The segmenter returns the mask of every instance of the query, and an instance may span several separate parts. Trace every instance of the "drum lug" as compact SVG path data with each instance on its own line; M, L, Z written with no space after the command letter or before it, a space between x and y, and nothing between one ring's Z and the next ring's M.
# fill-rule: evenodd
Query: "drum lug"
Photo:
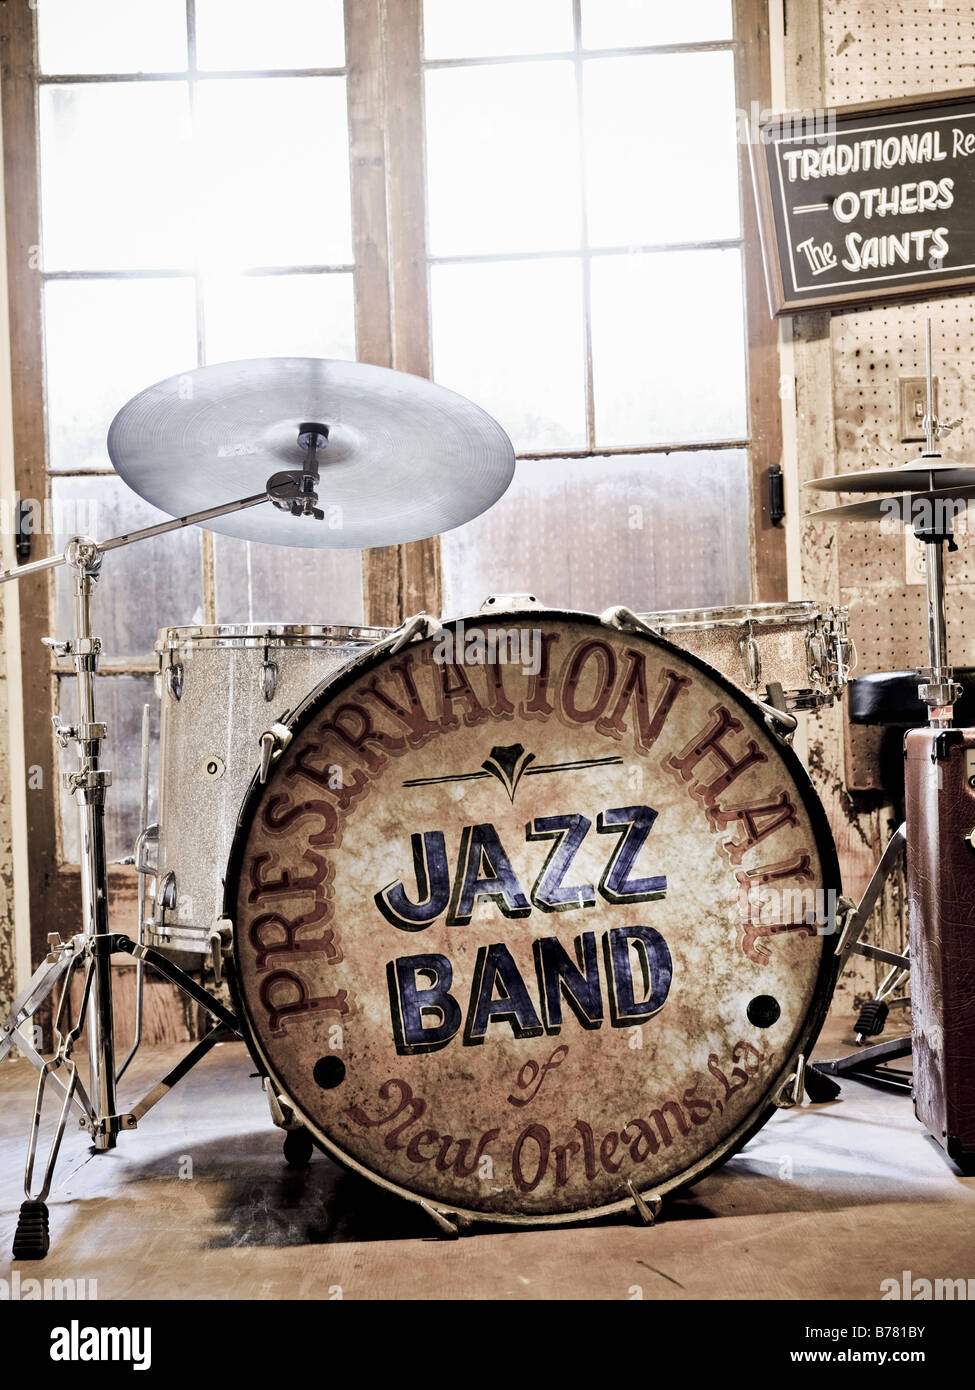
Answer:
M411 642L418 639L422 640L433 636L442 631L442 624L436 619L422 611L406 620L384 640L389 643L390 653L395 654Z
M762 659L760 647L750 630L747 635L742 636L739 640L739 651L742 659L744 682L747 688L751 690L757 690L761 682L762 668Z
M175 700L180 701L184 687L184 668L182 662L176 662L169 665L166 669L166 687Z
M175 873L170 870L161 878L157 891L157 903L165 911L171 911L175 909L177 902L177 883Z
M804 1089L805 1067L805 1056L800 1053L796 1063L796 1070L789 1075L773 1102L776 1107L782 1109L790 1109L802 1103Z
M278 667L276 663L270 660L265 651L265 657L262 662L260 680L260 686L264 700L270 702L273 698L278 684Z
M262 733L260 740L261 754L260 758L259 779L262 785L266 783L272 764L281 754L291 741L292 735L290 730L284 725L280 723L274 723L269 729Z
M645 1197L640 1194L632 1180L627 1180L627 1186L633 1202L634 1208L642 1223L646 1225L653 1225L662 1210L663 1204L662 1198L657 1197Z
M660 634L642 619L628 608L620 605L609 608L600 614L600 622L619 631L643 633L657 638Z

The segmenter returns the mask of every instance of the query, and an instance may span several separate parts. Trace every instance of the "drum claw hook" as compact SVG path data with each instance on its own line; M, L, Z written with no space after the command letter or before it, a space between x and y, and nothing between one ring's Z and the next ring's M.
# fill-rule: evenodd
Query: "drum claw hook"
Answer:
M391 653L395 655L404 647L417 638L424 639L434 636L443 630L440 622L423 611L404 621L388 638Z
M444 1212L438 1209L424 1199L419 1199L419 1205L435 1224L443 1236L452 1239L458 1239L460 1232L460 1222L456 1215L454 1221Z
M805 1056L801 1053L797 1058L795 1071L787 1077L773 1103L778 1109L791 1109L801 1104L804 1092L805 1072Z
M600 614L600 622L605 625L621 631L631 631L643 633L651 636L658 637L659 633L630 609L620 604L609 608Z
M662 1209L664 1203L660 1197L652 1197L646 1198L639 1193L633 1181L629 1179L626 1184L631 1196L635 1210L645 1226L654 1224Z

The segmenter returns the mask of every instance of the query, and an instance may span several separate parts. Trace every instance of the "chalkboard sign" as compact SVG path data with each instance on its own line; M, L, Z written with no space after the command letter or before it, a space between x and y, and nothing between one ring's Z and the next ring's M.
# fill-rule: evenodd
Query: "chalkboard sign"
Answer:
M779 117L761 125L750 149L771 311L776 316L809 309L940 295L975 285L975 89L901 101L891 101Z

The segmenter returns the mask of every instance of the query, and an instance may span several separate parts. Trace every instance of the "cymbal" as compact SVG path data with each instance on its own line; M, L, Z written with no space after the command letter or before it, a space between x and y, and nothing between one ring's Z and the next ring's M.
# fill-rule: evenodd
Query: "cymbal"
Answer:
M802 485L811 490L830 492L926 492L930 490L933 478L939 488L953 487L963 489L975 485L975 466L936 458L922 458L891 468L876 468L856 470L809 480Z
M514 472L514 451L506 433L483 409L461 396L420 377L362 363L314 358L269 358L214 364L147 387L121 408L109 428L108 453L119 475L141 497L170 515L180 516L263 491L271 476L284 470L301 470L309 455L298 443L300 428L310 422L327 426L328 443L318 450L318 505L326 517L296 515L269 503L207 521L207 528L231 536L278 545L318 548L362 548L404 543L458 527L487 509L506 491Z
M822 518L829 520L881 520L890 515L907 524L912 524L922 513L919 504L928 504L939 521L942 515L932 504L957 501L958 507L952 510L944 508L944 515L950 517L975 501L975 481L964 487L951 487L925 492L906 491L882 497L874 497L851 503L824 508L804 514L803 520Z

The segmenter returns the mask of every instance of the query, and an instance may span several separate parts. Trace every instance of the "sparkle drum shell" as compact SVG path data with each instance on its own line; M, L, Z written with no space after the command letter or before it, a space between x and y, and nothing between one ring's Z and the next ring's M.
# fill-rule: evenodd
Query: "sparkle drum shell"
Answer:
M160 730L158 844L155 855L156 902L145 933L147 942L158 947L204 954L210 950L210 938L222 910L224 872L242 799L260 760L260 735L299 704L318 684L385 635L383 629L334 626L240 625L163 628L155 645L159 666Z
M535 610L467 619L397 653L367 652L315 693L288 722L291 737L263 786L254 781L243 806L227 872L225 912L234 925L236 984L256 1063L326 1151L382 1186L443 1213L516 1225L594 1217L683 1186L732 1154L768 1117L825 1016L836 971L827 904L840 888L835 848L819 801L797 757L770 732L760 711L717 672L663 640L616 629L588 615Z
M640 615L656 632L715 667L738 687L764 699L770 683L781 685L789 711L811 710L829 703L840 695L855 664L855 653L848 631L848 610L808 601L645 613Z

